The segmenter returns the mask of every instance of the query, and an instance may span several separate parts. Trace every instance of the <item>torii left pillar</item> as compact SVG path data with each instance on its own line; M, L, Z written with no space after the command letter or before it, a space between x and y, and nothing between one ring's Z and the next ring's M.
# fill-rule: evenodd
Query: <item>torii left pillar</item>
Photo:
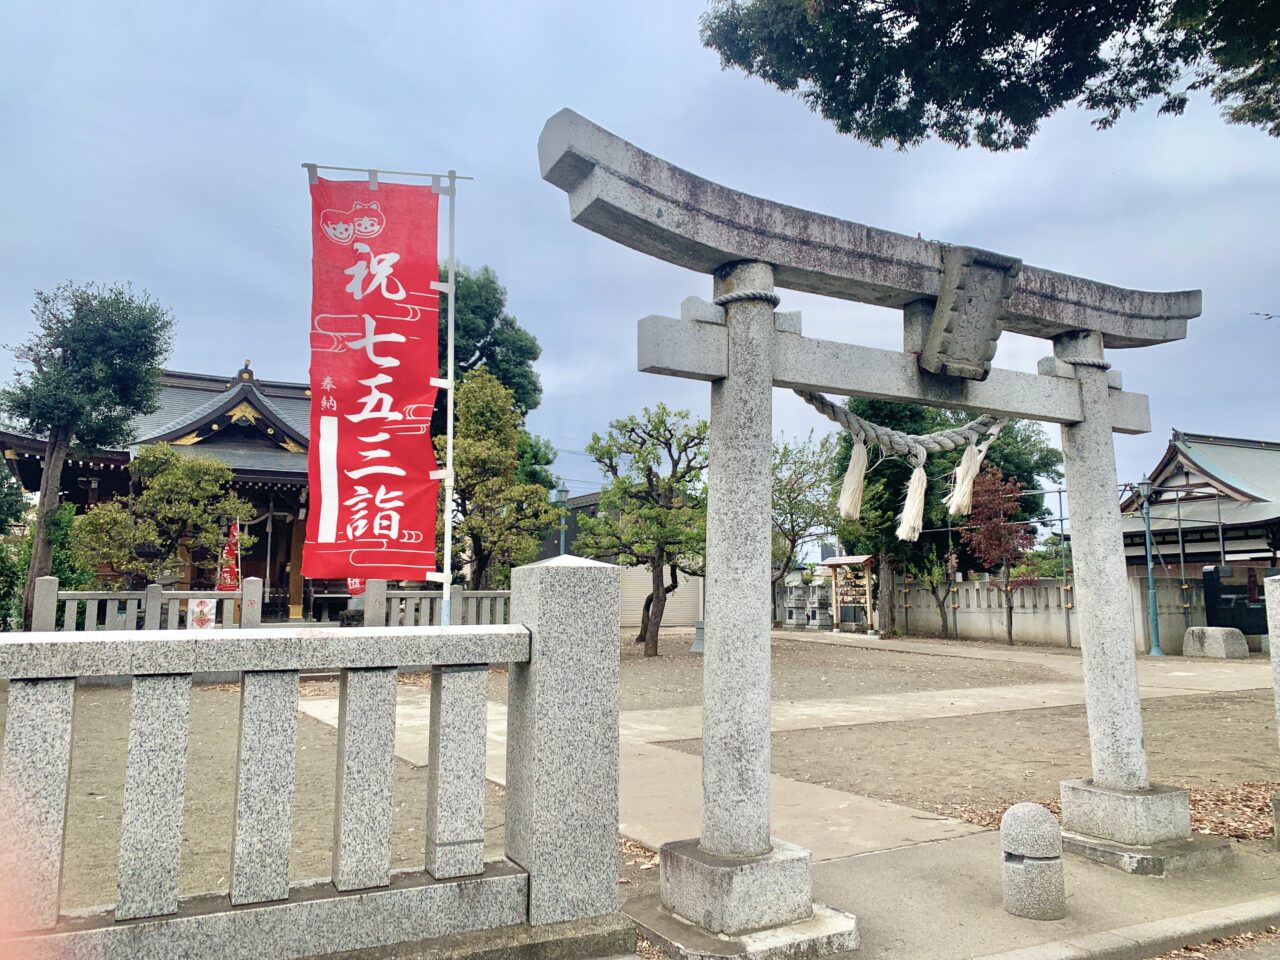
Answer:
M766 928L794 926L797 941L814 939L803 927L814 918L810 852L769 835L772 430L771 415L775 321L772 266L749 261L727 264L714 274L715 298L738 294L746 298L725 304L728 375L712 382L710 426L706 554L701 838L664 844L660 858L661 906L714 934L735 937ZM856 919L818 905L824 921L836 920L824 945L808 944L824 953L857 946Z

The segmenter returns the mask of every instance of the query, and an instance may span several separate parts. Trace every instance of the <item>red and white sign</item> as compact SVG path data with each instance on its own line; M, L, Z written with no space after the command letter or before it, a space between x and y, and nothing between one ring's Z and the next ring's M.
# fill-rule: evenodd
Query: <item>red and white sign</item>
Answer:
M429 426L437 389L429 383L438 373L438 265L437 260L438 196L428 187L382 183L375 192L365 181L318 181L312 184L313 294L311 331L309 483L310 497L302 573L308 578L419 579L436 570L435 531L438 484Z
M220 591L236 591L240 589L239 557L239 525L238 520L232 520L228 537L221 556L215 590Z
M359 596L365 593L366 589L366 580L363 578L347 578L347 583L348 593L353 597Z

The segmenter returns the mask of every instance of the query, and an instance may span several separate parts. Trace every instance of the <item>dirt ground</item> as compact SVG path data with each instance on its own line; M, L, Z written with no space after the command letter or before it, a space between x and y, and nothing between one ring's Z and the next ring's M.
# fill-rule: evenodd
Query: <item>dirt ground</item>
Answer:
M968 659L935 657L821 644L775 635L772 647L772 699L779 702L845 698L867 694L982 687L1061 681L1061 674L1037 665ZM634 631L625 631L621 638L620 702L622 711L698 705L702 702L702 656L687 652L693 640L692 630L663 632L657 658L645 658L640 644L634 644ZM489 699L506 702L505 676L494 670Z
M79 687L76 696L64 874L63 909L114 903L130 694L129 687ZM229 884L239 706L239 691L230 687L195 686L192 695L179 886L181 895L227 891ZM290 876L295 882L329 875L336 769L336 729L299 713L295 798ZM426 770L395 758L392 868L422 867L425 857ZM499 856L504 822L502 790L490 783L486 798L486 846Z
M903 722L834 727L777 733L772 737L773 771L781 776L929 810L958 806L996 806L1026 800L1042 802L1058 797L1060 780L1089 775L1089 752L1084 707L1076 706ZM1188 788L1278 779L1280 767L1274 759L1276 739L1272 698L1267 690L1145 700L1143 704L1144 732L1153 780ZM700 740L665 744L688 753L700 752Z

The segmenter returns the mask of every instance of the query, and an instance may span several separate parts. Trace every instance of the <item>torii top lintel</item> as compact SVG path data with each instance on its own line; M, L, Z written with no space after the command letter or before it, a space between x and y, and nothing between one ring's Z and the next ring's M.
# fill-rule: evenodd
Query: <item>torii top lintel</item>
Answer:
M887 231L754 197L705 180L646 152L566 108L548 120L538 141L542 177L569 194L571 220L626 246L696 271L710 273L730 261L757 260L773 265L776 282L781 287L892 307L939 296L943 284L945 244ZM1201 313L1201 291L1150 292L1127 289L1034 267L1022 265L1004 311L1003 328L1047 339L1072 330L1099 331L1106 347L1135 347L1185 338L1187 320Z

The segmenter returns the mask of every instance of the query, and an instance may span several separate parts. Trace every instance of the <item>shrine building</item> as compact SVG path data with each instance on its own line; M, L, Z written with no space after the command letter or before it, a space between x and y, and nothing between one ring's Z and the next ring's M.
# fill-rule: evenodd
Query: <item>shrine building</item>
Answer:
M1154 487L1149 501L1155 562L1165 576L1177 576L1184 567L1188 577L1198 578L1204 565L1255 563L1274 568L1280 548L1280 443L1191 433L1175 430L1163 456L1148 475ZM1146 566L1145 533L1140 494L1130 492L1121 505L1127 563L1133 566Z
M264 585L264 619L279 620L313 615L312 604L339 591L346 598L345 585L305 581L300 574L307 502L307 452L309 429L310 389L306 384L258 380L248 362L232 378L165 370L161 377L157 411L133 421L133 441L125 448L72 453L63 464L60 486L61 499L75 504L78 512L129 490L131 460L140 446L166 443L178 452L212 456L231 468L235 493L255 506L255 517L245 526L257 540L243 556L242 576L262 577ZM46 442L0 429L0 449L11 472L29 492L39 490ZM180 579L178 590L193 585Z

